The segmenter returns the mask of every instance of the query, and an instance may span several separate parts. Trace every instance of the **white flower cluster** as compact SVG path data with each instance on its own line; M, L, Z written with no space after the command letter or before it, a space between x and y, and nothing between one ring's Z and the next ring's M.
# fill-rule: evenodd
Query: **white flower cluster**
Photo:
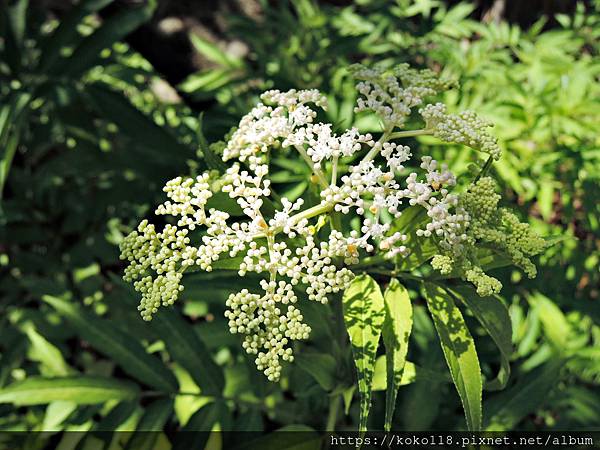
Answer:
M384 124L384 131L379 141L352 128L337 135L330 124L315 122L317 114L313 107L326 107L325 97L316 90L279 92L275 90L264 93L260 102L244 117L222 150L222 161L231 161L225 173L217 178L208 172L195 178L174 178L164 188L169 200L156 209L156 214L176 216L176 223L165 225L161 233L145 220L121 244L122 258L130 262L124 275L142 295L140 308L143 318L149 321L160 305L171 305L182 291L181 276L190 266L210 271L217 260L236 257L239 276L255 273L263 275L260 293L245 290L229 295L226 314L231 332L245 335L243 346L248 353L256 356L256 366L271 380L277 380L281 373L281 360L292 361L291 341L308 338L310 330L297 306L297 292L304 292L309 300L326 303L331 295L344 290L354 276L350 266L359 262L361 257L377 249L389 259L410 254L406 235L394 230L393 222L407 205L419 205L427 210L429 221L417 234L424 237L435 236L444 248L457 249L464 240L471 219L449 190L457 181L447 167L428 157L423 157L419 173L406 173L404 165L412 156L410 148L392 141L395 127L402 126L412 107L423 103L425 97L448 87L448 83L439 80L429 71L417 71L401 66L390 71L353 66L351 70L359 80L358 89L364 98L358 100L357 110L370 109L379 115ZM297 151L310 168L321 187L320 199L305 197L294 201L273 196L269 177L270 153L274 151ZM452 121L442 108L426 106L423 111L428 126L436 127L436 134L487 149L489 140L479 131L470 131L481 124L469 114ZM227 212L208 207L217 189L235 200L243 212L244 218L232 218ZM351 214L360 217L358 226L353 227L342 216ZM275 206L275 211L267 214L266 203Z
M385 129L404 126L407 117L411 114L412 108L422 104L425 98L452 87L452 83L442 80L434 72L427 70L420 71L412 69L405 63L392 69L376 68L368 68L361 65L353 65L349 69L354 78L362 81L357 84L357 91L365 97L358 99L355 112L372 111L380 117L384 124Z
M433 130L433 135L444 141L466 145L475 149L489 154L493 159L498 160L501 154L500 146L498 146L497 139L487 132L486 129L493 126L493 124L477 116L475 112L467 110L457 114L448 114L446 105L439 103L434 104L430 104L420 110L419 112L426 122L428 128Z

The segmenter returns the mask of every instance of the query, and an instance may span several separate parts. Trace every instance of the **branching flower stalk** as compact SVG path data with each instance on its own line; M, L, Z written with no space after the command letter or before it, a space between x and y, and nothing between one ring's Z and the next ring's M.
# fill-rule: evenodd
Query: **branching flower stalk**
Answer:
M482 296L500 291L499 281L485 273L478 261L477 246L483 244L502 250L531 277L536 271L529 258L543 249L544 241L506 209L499 208L493 180L485 175L461 193L451 193L457 178L447 167L428 156L422 156L418 171L408 172L404 165L413 156L410 148L394 141L408 137L431 135L445 141L467 145L498 159L501 153L495 139L486 129L491 125L470 111L451 115L442 103L426 104L426 99L453 86L428 70L413 70L405 64L389 70L354 65L349 70L358 81L359 98L354 111L376 114L384 127L378 140L353 128L336 135L331 124L316 122L316 108L326 108L326 98L316 90L265 91L260 101L241 121L222 148L222 160L229 165L225 173L206 172L194 178L176 177L163 188L169 199L157 208L156 213L177 218L159 231L145 219L121 244L121 257L129 262L124 275L142 295L139 309L144 320L150 320L161 305L172 305L183 289L181 276L190 268L210 271L219 259L240 258L238 274L256 273L264 275L257 292L245 289L230 295L226 303L230 332L244 335L243 348L255 357L256 366L272 381L280 379L282 361L293 361L291 341L307 339L311 330L296 305L301 291L311 300L326 303L331 295L344 290L354 277L351 267L365 261L387 261L397 264L412 252L406 232L397 231L395 223L407 207L425 208L427 219L413 230L420 239L434 239L441 253L432 259L432 266L443 274L454 273L475 285ZM273 195L269 177L271 152L297 151L313 173L312 180L322 188L317 203L308 207L302 197L293 202L281 196L281 208L267 215L264 201ZM219 190L235 200L244 213L242 221L210 205L210 200ZM415 130L401 130L416 107L426 126ZM340 215L359 216L360 228L343 227ZM366 155L353 164L345 164L360 154Z

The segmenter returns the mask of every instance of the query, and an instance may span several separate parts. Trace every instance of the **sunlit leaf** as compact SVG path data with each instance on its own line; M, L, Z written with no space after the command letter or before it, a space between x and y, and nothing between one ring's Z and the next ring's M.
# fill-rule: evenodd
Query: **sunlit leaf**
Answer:
M173 450L204 449L210 436L211 431L220 418L223 406L218 403L209 403L195 412L189 420L186 425L176 437L173 444Z
M137 397L139 393L136 385L129 382L108 378L93 376L82 375L58 378L29 377L25 380L13 383L0 391L0 403L12 403L16 405L32 405L45 404L57 401L67 401L79 404L90 404L103 403L110 400L131 400Z
M70 56L60 62L62 63L53 65L56 69L53 73L68 77L77 77L90 68L98 59L101 51L126 36L137 28L151 17L157 2L152 0L141 6L127 8L120 12L110 17L96 30L90 35L83 39Z
M156 400L146 407L145 411L137 425L136 430L127 443L124 450L152 450L160 436L159 431L162 431L173 410L173 400L168 398L165 398Z
M371 404L371 398L372 382L375 365L377 349L382 330L385 315L383 295L377 283L369 276L364 274L356 277L344 293L343 302L344 321L349 335L358 377L358 383L360 398L360 431L366 431L369 412Z
M488 390L496 390L503 389L507 384L510 374L510 357L513 351L512 340L512 325L507 308L500 298L496 297L480 297L472 287L468 286L462 286L451 289L452 294L462 301L473 313L496 344L501 353L501 366L497 376L494 380L488 381L483 386Z
M43 372L44 375L55 376L63 376L73 372L65 361L60 350L46 339L45 337L38 333L32 324L28 324L24 328L30 342L30 356L33 360L38 361L46 368L46 372Z
M66 16L61 18L58 28L46 39L42 42L42 50L38 64L38 71L42 73L53 70L54 63L60 59L61 51L64 47L76 45L83 37L80 35L77 27L86 16L101 9L115 0L83 0L71 8L69 12Z
M392 279L384 294L385 314L382 336L386 351L387 384L385 430L390 431L399 386L402 381L410 334L412 329L412 307L408 291L396 279Z
M426 284L427 296L427 305L433 319L449 369L463 405L468 429L473 432L481 429L482 419L482 377L478 358L473 339L467 327L460 311L456 306L451 296L437 285Z

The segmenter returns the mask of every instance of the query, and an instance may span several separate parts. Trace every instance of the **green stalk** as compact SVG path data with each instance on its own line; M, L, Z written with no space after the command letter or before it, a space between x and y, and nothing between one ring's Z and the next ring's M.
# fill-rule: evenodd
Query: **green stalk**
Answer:
M376 155L378 151L378 144L382 144L388 141L391 133L391 130L386 130L382 135L375 145L373 147L367 154L363 159L362 162L367 162L373 159Z
M493 162L493 157L490 156L487 160L486 162L479 173L474 180L473 183L476 183L481 177L485 176L491 167L491 166Z
M335 431L335 428L340 408L342 402L342 398L340 394L336 394L330 398L328 415L326 424L325 429L327 432L331 432Z
M425 129L415 130L411 130L403 131L392 133L389 136L389 140L402 138L420 136L425 135L429 135L433 134L433 129Z
M328 184L324 174L321 169L316 167L314 163L305 150L301 145L294 146L307 164L314 172L318 179L319 183L323 188L327 188Z

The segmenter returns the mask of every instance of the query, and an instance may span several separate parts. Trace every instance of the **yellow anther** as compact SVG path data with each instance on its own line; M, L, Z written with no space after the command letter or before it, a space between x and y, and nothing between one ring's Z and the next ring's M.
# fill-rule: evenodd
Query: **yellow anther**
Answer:
M315 184L319 182L319 179L317 175L316 174L312 174L310 178L310 181Z
M376 214L378 212L378 208L374 205L371 205L369 209L370 212L374 214Z
M357 254L358 253L357 248L358 247L354 244L348 244L347 247L348 252L353 255Z
M259 227L266 231L269 228L267 223L266 223L264 219L260 218L262 219L259 219L258 224Z

